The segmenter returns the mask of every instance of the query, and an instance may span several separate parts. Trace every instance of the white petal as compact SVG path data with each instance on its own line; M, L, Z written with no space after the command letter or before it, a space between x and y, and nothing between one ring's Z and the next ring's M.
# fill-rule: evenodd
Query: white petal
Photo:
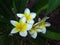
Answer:
M20 36L25 37L27 36L27 31L23 32L19 32Z
M28 23L33 25L34 24L34 20L29 21Z
M17 31L14 27L11 32L11 34L17 33L18 31L18 29Z
M38 25L40 23L38 22L33 25Z
M27 7L24 12L25 13L30 14L30 11Z
M17 25L15 24L19 22L12 20L11 21L10 19L10 23L15 26Z
M42 30L41 29L37 29L37 32L42 32Z
M51 24L47 22L46 23L46 27L52 26L51 25Z
M47 17L42 18L45 19L49 19L49 17L45 16Z
M20 21L26 22L26 18L24 17L19 20Z
M41 20L41 18L38 18L39 23Z
M32 18L33 20L36 16L36 13L31 13Z
M27 30L30 30L32 28L32 24L27 24L28 26Z
M31 31L28 31L30 35L31 33L31 35L35 32Z
M25 15L22 14L18 14L16 15L21 18Z
M43 28L42 31L43 34L47 33L46 32L46 28Z
M35 39L37 36L37 32L36 32L30 36L33 36L31 37Z
M49 20L49 17L45 17L41 20L46 21L48 18Z

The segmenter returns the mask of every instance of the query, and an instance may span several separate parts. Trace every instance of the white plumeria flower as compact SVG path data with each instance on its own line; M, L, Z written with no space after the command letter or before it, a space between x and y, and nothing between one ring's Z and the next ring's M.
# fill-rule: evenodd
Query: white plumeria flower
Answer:
M30 29L32 30L29 30L29 35L30 33L31 37L35 39L37 37L37 33L42 31L37 27L39 26L34 26ZM35 25L35 24L34 23L34 25Z
M45 17L41 20L39 17L39 25L38 23L40 30L43 32L41 33L46 33L46 27L48 27L52 25L48 22L45 21L48 19L49 19L49 17Z
M32 27L32 25L27 23L26 24L26 20L27 19L23 18L22 19L21 18L19 22L12 20L10 21L11 23L14 27L11 32L10 34L13 34L19 32L20 36L25 37L27 36L27 31L31 29Z
M17 16L21 18L24 17L25 17L27 22L31 24L35 23L34 22L34 20L32 20L36 17L36 13L32 12L31 14L30 11L27 7L24 12L24 14L18 13Z

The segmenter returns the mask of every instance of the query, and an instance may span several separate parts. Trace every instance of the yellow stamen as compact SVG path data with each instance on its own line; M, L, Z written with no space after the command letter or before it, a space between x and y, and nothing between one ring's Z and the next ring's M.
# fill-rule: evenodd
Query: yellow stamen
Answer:
M45 26L45 22L41 22L39 26L41 27L39 28L44 28Z
M30 14L27 14L26 12L25 16L27 21L30 21L31 19L31 18Z
M24 32L26 30L27 26L27 24L21 21L22 22L16 23L16 28L15 26L16 30L17 30L21 32Z
M32 27L33 28L29 31L34 33L35 32L37 32L37 28L36 27Z

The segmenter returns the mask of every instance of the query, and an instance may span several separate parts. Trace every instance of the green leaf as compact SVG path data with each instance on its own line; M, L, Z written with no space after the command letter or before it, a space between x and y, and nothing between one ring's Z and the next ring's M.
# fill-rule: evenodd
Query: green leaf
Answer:
M60 40L60 33L49 31L51 30L47 30L46 35L45 33L45 37L55 40Z
M45 45L46 40L40 36L38 36L35 41L37 41L35 42L39 45Z
M6 39L2 37L5 37L0 35L0 45L4 45L4 39Z
M0 45L5 45L4 42L5 44L4 40L5 42L5 33L4 35L1 31L0 33Z
M19 13L23 12L26 7L27 3L27 0L13 0L13 7L16 13L17 12L21 12Z
M1 10L0 8L1 12L0 13L4 13L5 14L6 12L6 16L7 15L11 14L9 15L13 14L11 12L11 4L8 0L8 2L6 2L7 0L6 1L2 0L0 0L0 6ZM8 12L8 13L7 14L7 12Z
M6 36L4 42L5 40L4 44L5 42L5 45L14 45L14 41L13 38L9 37Z
M48 15L50 13L59 6L60 6L60 0L49 0L48 3L48 5L46 15Z
M18 45L19 44L18 41L19 41L17 37L9 36L11 35L6 35L1 33L0 36L0 45Z
M32 11L37 13L37 15L41 13L41 11L47 8L48 4L47 5L48 1L49 0L37 0L34 5L33 5L31 9Z
M13 20L15 16L14 17L12 10L11 0L7 0L3 1L5 0L0 0L0 14L3 18L2 22L4 20L6 22L12 18ZM7 1L7 2L6 3L6 1Z
M36 13L37 13L37 16L40 12L41 14L41 11L47 8L48 4L46 4L39 9L38 10Z

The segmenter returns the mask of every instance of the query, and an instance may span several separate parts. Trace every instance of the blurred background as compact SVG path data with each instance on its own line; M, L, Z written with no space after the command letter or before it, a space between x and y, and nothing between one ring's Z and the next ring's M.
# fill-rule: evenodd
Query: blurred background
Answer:
M0 0L0 45L60 45L60 0ZM37 21L37 20L39 17L42 18L45 16L49 16L50 17L47 21L51 23L51 27L47 28L47 30L46 34L43 34L39 33L37 38L35 39L34 39L29 36L28 36L25 38L20 37L18 33L13 35L14 36L10 36L9 33L12 31L10 30L14 27L10 24L10 20L17 20L18 22L18 16L17 18L16 13L23 13L25 8L29 8L31 11L32 12L36 12L37 13L37 17L34 19L36 23Z

